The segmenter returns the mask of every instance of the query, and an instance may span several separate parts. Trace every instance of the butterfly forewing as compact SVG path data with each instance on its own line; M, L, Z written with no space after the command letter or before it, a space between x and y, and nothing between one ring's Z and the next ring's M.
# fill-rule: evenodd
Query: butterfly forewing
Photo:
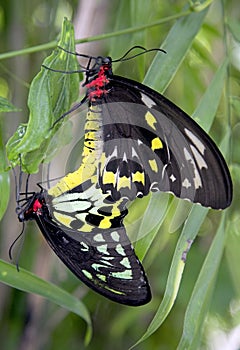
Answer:
M98 101L102 106L103 139L104 138L102 162L99 166L99 183L104 193L110 191L114 199L126 197L131 200L138 196L146 195L151 191L161 190L174 193L178 197L187 199L215 209L222 209L230 205L232 197L232 187L230 175L226 164L220 152L212 140L195 122L176 106L161 95L146 86L131 80L114 75L109 84L110 88L104 99Z

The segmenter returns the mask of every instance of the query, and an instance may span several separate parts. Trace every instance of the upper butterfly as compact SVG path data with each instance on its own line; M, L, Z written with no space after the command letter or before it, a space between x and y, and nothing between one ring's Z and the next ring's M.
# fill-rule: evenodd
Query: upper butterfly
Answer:
M178 197L216 209L223 209L229 206L232 200L232 183L229 171L224 159L214 142L195 121L173 103L160 94L146 86L130 79L114 75L112 71L112 59L108 57L90 57L86 70L86 80L84 84L88 90L83 100L70 111L77 109L82 103L89 102L89 111L85 126L85 139L83 157L83 166L79 172L79 179L82 183L91 176L97 174L98 184L104 194L109 193L114 201L124 198L131 200L147 195L151 191L158 191L171 192ZM62 188L71 189L71 173L56 189L55 194L63 192ZM93 67L89 67L94 60Z

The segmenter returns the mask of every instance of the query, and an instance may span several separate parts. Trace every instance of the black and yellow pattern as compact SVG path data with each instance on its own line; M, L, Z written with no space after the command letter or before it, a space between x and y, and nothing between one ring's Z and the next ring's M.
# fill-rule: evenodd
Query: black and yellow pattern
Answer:
M176 106L156 92L145 86L138 83L125 78L113 76L109 83L111 87L105 98L98 101L102 109L103 137L103 151L102 160L99 165L99 183L104 193L110 190L112 197L116 200L124 196L131 200L145 195L152 191L162 191L171 192L177 196L205 206L217 209L222 209L230 205L232 197L232 187L231 180L227 166L220 152L210 138L195 122ZM115 101L117 95L119 100Z
M49 244L62 261L70 268L73 273L91 288L110 299L124 304L137 306L147 303L151 298L151 292L143 268L135 254L125 230L123 220L127 213L127 203L138 197L146 196L150 191L163 191L170 192L177 196L208 207L223 209L230 205L232 198L232 183L228 168L219 150L207 134L188 116L180 109L161 95L144 85L125 78L113 75L111 58L90 57L86 70L86 82L87 94L78 107L87 101L89 106L85 126L85 138L81 166L75 171L68 174L48 191L44 190L31 196L19 211L19 221L35 219Z
M151 298L151 292L142 266L135 254L134 250L127 236L122 220L127 214L127 210L121 201L117 203L109 202L106 197L102 195L101 189L97 189L95 184L88 180L86 182L55 198L44 192L34 194L29 203L19 215L20 221L35 219L48 243L54 251L72 272L92 289L114 301L129 305L136 306L147 303Z

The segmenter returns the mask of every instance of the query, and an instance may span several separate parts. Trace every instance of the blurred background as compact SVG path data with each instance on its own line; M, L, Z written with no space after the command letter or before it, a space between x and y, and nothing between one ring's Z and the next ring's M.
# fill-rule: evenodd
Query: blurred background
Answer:
M221 141L225 134L224 123L226 112L230 113L232 126L231 168L236 190L235 198L228 217L226 247L221 263L203 332L200 336L200 349L240 349L240 285L239 258L240 244L238 191L239 179L239 119L240 19L239 4L237 0L223 1L217 0L212 3L201 29L194 41L192 46L174 78L164 94L190 115L194 111L217 69L225 57L229 57L228 77L217 115L210 133L217 143ZM87 38L155 22L181 13L187 1L140 0L136 1L119 0L109 1L105 0L93 1L50 0L44 1L10 0L0 2L0 95L11 101L21 112L2 114L0 118L1 136L4 144L15 131L20 122L28 122L27 98L31 81L40 69L42 61L52 50L37 49L35 53L27 54L16 54L13 58L2 59L1 54L51 42L58 39L64 16L74 22L76 39ZM35 223L28 223L23 247L15 252L15 260L19 260L19 265L58 285L82 299L89 310L93 323L93 338L87 349L127 349L141 337L152 319L163 297L172 257L179 235L179 231L168 233L171 222L171 213L168 214L144 262L153 292L153 302L141 308L130 308L115 304L92 292L72 275L48 247ZM0 327L1 349L39 350L70 349L83 349L84 335L86 328L84 321L77 316L36 295L28 294L2 284L0 284ZM219 223L219 213L210 212L200 229L199 234L187 257L187 262L178 296L170 315L160 328L142 344L138 345L137 349L156 349L167 350L176 349L182 334L184 317L191 293ZM115 59L120 57L131 47L138 44L148 48L159 47L176 21L169 19L160 25L137 31L77 45L77 51L91 55L109 55ZM22 229L15 213L14 183L12 179L10 200L7 211L0 224L0 258L9 262L8 249ZM115 66L115 73L142 82L149 65L151 57L145 57ZM36 174L33 181L39 181Z

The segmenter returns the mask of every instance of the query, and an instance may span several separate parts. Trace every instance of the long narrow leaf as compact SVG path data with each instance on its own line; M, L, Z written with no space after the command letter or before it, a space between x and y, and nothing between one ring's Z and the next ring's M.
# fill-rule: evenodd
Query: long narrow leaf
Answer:
M164 54L160 52L156 55L146 75L143 83L161 92L163 92L167 87L173 78L177 70L188 52L189 48L191 47L192 43L198 32L207 13L208 9L207 7L204 11L197 13L193 13L186 17L179 19L171 29L167 37L161 46L161 48L165 50L168 54Z
M89 343L92 333L92 327L90 317L88 311L83 303L75 297L58 287L51 283L46 281L27 271L22 268L19 272L17 270L15 266L0 260L0 280L1 282L18 289L30 293L34 293L42 296L58 305L63 307L79 316L86 322L88 327L85 337L85 342Z
M218 230L201 270L186 311L184 324L182 337L178 346L177 350L184 350L186 349L193 350L197 349L201 339L201 335L206 315L212 295L218 270L221 260L224 248L226 235L225 228L225 213L224 213Z

